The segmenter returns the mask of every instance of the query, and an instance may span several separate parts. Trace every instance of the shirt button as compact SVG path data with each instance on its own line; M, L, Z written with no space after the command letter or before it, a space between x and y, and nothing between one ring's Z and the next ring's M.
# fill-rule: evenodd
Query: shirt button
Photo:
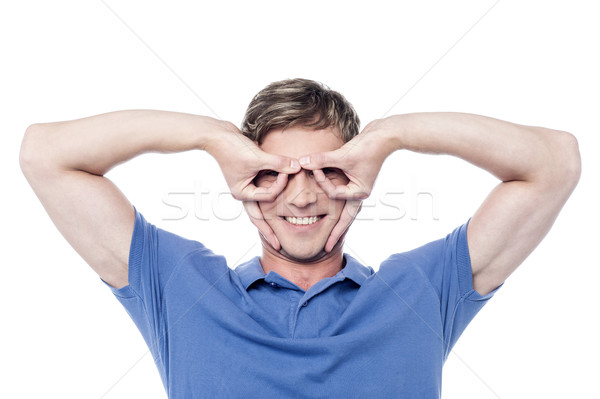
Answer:
M308 305L308 301L307 301L303 303L302 306L305 307Z
M269 283L271 287L278 287L278 284L274 282L270 282L272 283Z

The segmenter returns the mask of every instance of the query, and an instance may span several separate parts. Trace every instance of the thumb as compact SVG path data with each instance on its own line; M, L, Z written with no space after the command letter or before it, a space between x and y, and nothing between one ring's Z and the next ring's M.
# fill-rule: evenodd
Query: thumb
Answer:
M275 171L280 173L287 174L294 174L298 172L301 168L299 163L297 159L292 158L268 153L264 153L265 156L263 166L262 164L262 169L267 169Z
M335 167L342 168L341 161L342 157L340 157L338 150L333 151L318 153L303 156L298 160L302 168L310 170L321 169L325 167Z

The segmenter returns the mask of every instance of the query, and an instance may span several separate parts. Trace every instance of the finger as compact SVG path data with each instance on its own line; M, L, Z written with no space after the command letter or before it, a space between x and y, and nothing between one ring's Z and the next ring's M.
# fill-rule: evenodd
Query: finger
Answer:
M325 167L337 167L343 169L342 161L344 160L340 153L338 149L333 151L325 152L306 155L299 158L299 162L301 167L309 170L322 169Z
M283 173L279 173L276 180L269 188L270 196L270 201L275 200L275 199L285 188L287 184L288 180L288 174Z
M368 194L365 190L361 190L358 185L351 181L343 185L336 185L319 169L315 169L313 174L317 183L330 199L361 200L367 198Z
M273 182L270 186L266 187L256 187L254 184L247 186L243 195L246 201L247 200L262 202L269 202L274 201L279 194L284 190L287 184L288 179L288 175L283 173L279 173L275 182Z
M243 203L246 211L252 223L258 228L259 232L266 242L267 241L277 252L280 248L280 244L276 236L264 217L257 202L251 201L247 201Z
M341 214L340 218L334 227L328 239L324 248L326 252L331 252L333 248L337 245L340 240L340 238L344 236L347 230L354 220L360 209L362 205L362 201L356 201L348 200L345 204Z
M330 198L342 198L344 195L349 193L349 189L347 185L335 185L325 174L321 169L313 169L313 175L318 184L328 196Z

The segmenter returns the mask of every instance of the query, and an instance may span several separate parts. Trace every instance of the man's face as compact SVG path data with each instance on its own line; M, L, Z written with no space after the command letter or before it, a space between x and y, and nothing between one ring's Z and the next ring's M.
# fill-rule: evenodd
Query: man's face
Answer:
M305 261L317 260L327 255L323 249L330 234L340 217L345 201L329 199L314 178L311 171L302 169L299 173L288 176L287 186L273 202L259 202L259 206L266 221L270 226L281 244L280 254L291 259ZM279 129L268 132L260 148L266 152L299 159L303 155L339 149L344 143L334 127L321 130L314 130L299 126L283 130ZM344 173L336 169L323 169L326 176L336 185L346 184L348 180ZM255 180L257 186L267 187L276 180L276 172L262 171ZM339 244L333 251L342 250ZM269 245L265 244L268 249L273 250Z

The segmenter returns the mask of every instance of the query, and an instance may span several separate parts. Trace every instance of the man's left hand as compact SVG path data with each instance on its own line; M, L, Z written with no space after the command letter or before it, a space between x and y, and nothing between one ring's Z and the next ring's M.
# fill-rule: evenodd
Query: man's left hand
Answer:
M393 142L393 135L387 133L385 120L375 120L367 125L362 132L337 150L327 152L311 154L304 156L299 159L302 168L312 170L315 178L320 187L333 199L345 199L346 203L339 220L330 235L325 247L326 252L331 251L355 218L361 206L362 200L367 198L371 193L374 183L384 161L396 148ZM349 180L346 185L335 185L327 177L323 171L324 168L337 168L343 171Z

